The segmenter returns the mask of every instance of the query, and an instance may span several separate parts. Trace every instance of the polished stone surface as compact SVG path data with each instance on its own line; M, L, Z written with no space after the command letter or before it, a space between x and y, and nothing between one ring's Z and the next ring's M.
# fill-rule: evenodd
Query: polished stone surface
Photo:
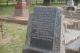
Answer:
M63 14L62 8L52 7L44 7L46 6L43 7L39 6L41 7L36 7L33 14L30 16L28 27L28 36L27 40L28 40L24 49L23 53L65 53L64 43L63 34L64 34L63 31L63 19L62 14L63 16L62 12Z

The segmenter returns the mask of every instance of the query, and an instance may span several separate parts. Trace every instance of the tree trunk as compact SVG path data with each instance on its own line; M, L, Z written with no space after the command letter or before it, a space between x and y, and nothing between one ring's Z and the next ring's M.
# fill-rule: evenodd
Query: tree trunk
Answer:
M51 0L51 2L55 2L55 0Z
M8 1L6 2L7 4L8 7Z
M0 5L1 7L1 3L0 1Z
M78 5L79 0L74 0L76 6L77 5Z
M50 5L50 0L44 0L43 3L43 5Z

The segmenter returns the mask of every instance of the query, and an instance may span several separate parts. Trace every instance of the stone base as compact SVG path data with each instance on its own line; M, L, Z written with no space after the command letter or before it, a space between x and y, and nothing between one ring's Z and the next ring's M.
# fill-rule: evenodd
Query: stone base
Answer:
M70 10L75 11L75 8L73 7L67 7L67 10Z
M24 16L22 17L27 16L28 13L29 15L28 9L16 9L14 15L15 16Z
M80 9L77 9L77 13L79 13L80 15Z
M27 17L15 16L14 18L17 20L28 21L28 17Z
M37 51L26 49L28 50L23 50L23 53L44 53L42 52Z
M23 53L53 53L52 50L47 50L34 47L30 46L26 47L28 45L26 45L23 50Z

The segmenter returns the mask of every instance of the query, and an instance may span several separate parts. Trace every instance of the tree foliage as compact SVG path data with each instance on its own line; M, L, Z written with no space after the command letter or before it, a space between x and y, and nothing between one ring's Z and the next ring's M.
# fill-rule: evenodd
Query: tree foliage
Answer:
M78 6L78 4L80 1L80 0L74 0L76 6L77 4Z
M6 4L8 7L9 2L13 3L13 2L17 0L0 0L0 5L2 5L2 3Z

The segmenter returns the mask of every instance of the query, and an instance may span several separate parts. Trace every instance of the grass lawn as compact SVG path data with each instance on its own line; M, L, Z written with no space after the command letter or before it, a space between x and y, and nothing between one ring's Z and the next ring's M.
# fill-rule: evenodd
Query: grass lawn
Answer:
M13 16L13 15L15 11L15 6L2 6L4 7L0 7L0 16ZM36 5L34 5L29 8L29 12L32 13L34 8ZM64 5L62 4L60 5L54 4L54 6L58 6L62 7Z
M15 5L11 5L10 3L13 3L11 4L16 3L16 0L12 1L14 0L10 1L12 0L9 1L9 7L8 5L7 7L5 3L6 3L6 1L0 4L5 5L6 6L4 6L0 6L0 16L9 16L13 15L15 9ZM43 4L43 0L31 0L31 4ZM63 4L57 3L55 2L59 2L57 0L54 2L55 3L50 5L55 6L63 6ZM34 5L29 8L30 10L31 13L32 11L32 10L34 7ZM62 1L64 4L65 2L64 1L66 0ZM51 3L53 3L52 1Z
M0 9L0 16L9 16L13 15L15 8L15 6L1 6Z
M18 24L11 23L7 23L3 22L4 36L5 34L4 38L5 37L1 42L0 40L0 53L22 53L22 49L25 42L26 36L27 26ZM0 8L0 16L12 16L13 15L15 10L15 6L3 6L1 7ZM29 8L29 12L32 13L34 8L36 5L34 6L34 5ZM53 6L64 6L62 5L56 5L56 4Z
M0 53L22 53L23 46L25 42L27 29L27 26L18 24L10 23L4 23L6 22L3 23L4 35L5 35L3 40L2 41L1 43L0 41Z

